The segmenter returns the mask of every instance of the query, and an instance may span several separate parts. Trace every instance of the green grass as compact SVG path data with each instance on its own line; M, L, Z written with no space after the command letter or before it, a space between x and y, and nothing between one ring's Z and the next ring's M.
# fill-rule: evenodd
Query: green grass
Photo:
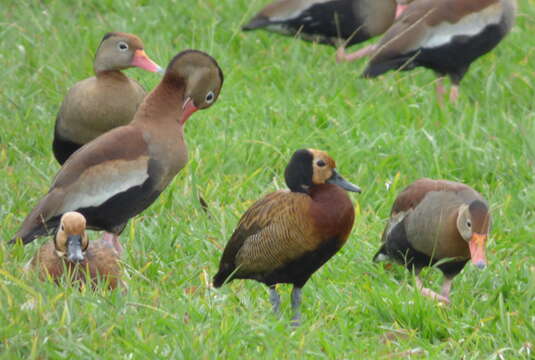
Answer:
M388 74L374 81L358 78L366 62L336 65L333 49L262 32L242 33L238 27L267 1L186 1L106 0L92 6L89 1L6 1L1 4L0 34L0 236L0 358L203 358L295 359L299 357L344 359L409 357L427 357L435 359L527 359L535 338L535 180L535 46L535 9L531 0L519 0L519 15L514 30L496 50L474 63L462 84L459 104L438 107L434 93L435 76L428 70ZM66 90L76 81L91 75L93 53L104 33L114 30L136 33L144 39L147 53L163 66L179 51L190 47L206 51L218 59L226 78L219 101L210 109L193 115L185 128L191 161L150 209L130 222L123 236L129 293L79 291L72 287L37 281L34 275L23 274L23 267L44 239L24 248L5 246L27 213L45 192L58 168L51 151L54 118ZM294 330L289 325L289 287L282 286L284 316L280 321L271 314L266 288L257 282L236 281L216 291L208 288L223 248L240 216L258 197L284 186L282 172L294 149L310 146L328 151L337 161L339 172L365 190L361 195L352 195L358 213L353 231L345 248L313 276L303 291L303 326ZM422 176L467 182L489 199L494 219L488 250L489 266L484 272L468 265L454 283L451 307L442 307L416 293L412 276L398 265L389 271L371 262L395 195L403 187ZM127 73L150 89L158 83L158 76L132 68ZM428 286L438 289L441 276L436 269L424 273ZM210 215L205 215L196 199L200 192L209 203Z

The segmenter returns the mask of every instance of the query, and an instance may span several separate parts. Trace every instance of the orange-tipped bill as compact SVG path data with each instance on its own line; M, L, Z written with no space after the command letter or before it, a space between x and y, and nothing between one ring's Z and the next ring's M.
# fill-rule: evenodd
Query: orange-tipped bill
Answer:
M140 49L136 50L133 58L131 64L133 66L138 67L151 72L163 72L162 68L148 57L144 51L144 50Z
M188 97L185 101L183 105L183 111L181 117L179 121L180 124L184 124L187 120L194 112L198 110L199 109L195 106L191 97Z
M477 233L473 233L473 234L469 243L469 247L472 261L477 268L483 269L486 265L485 250L485 246L487 235Z
M395 16L396 20L405 10L408 6L409 5L402 5L398 4L396 8L396 12Z

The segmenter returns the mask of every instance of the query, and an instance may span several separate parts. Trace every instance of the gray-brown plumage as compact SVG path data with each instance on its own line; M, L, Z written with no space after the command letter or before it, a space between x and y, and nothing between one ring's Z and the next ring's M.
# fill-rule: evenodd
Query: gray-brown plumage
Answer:
M473 61L492 50L509 32L514 22L516 6L516 0L413 0L398 0L409 4L401 15L383 37L363 74L364 77L376 77L390 70L409 70L421 66L431 69L437 73L440 78L437 90L440 95L444 92L442 85L442 77L449 76L453 84L449 97L454 102L458 96L458 86Z
M293 319L298 324L300 317L299 308L302 288L309 278L345 244L353 225L354 217L354 209L346 190L360 192L359 188L349 183L339 176L335 170L335 162L324 151L305 149L295 152L286 169L285 178L290 191L282 190L269 194L251 206L241 218L237 227L227 245L222 256L218 273L214 276L213 285L218 287L234 279L253 279L270 286L270 296L275 312L279 312L280 298L274 286L278 283L293 283L292 299Z
M187 150L184 138L184 124L191 114L200 109L208 108L217 100L223 81L223 75L216 61L204 52L188 50L180 53L172 59L161 82L144 100L130 124L113 129L87 144L69 158L55 177L49 191L26 218L11 242L19 238L26 244L38 237L55 231L62 214L69 211L78 211L86 217L88 229L104 230L112 235L112 241L120 254L121 250L118 238L129 219L138 214L151 205L187 162Z
M429 296L443 302L448 303L452 280L463 268L470 258L478 268L484 268L486 264L485 253L485 244L489 233L491 218L487 202L482 195L467 185L456 182L423 178L416 181L401 192L396 199L391 212L390 218L382 237L382 245L373 261L393 260L416 272L417 285L424 295ZM423 286L418 275L423 268L438 263L437 267L443 272L445 279L441 296Z
M125 75L120 71L132 67L138 67L152 72L161 71L160 67L146 56L143 43L137 36L125 33L116 32L106 34L98 47L94 62L95 76L78 82L69 90L63 101L56 119L53 146L54 155L60 164L64 163L70 155L82 146L104 133L116 127L128 124L133 118L136 111L146 94L140 84Z
M279 0L267 5L244 26L242 30L252 30L261 28L284 35L295 36L306 40L338 46L341 42L345 42L348 46L365 41L386 31L393 24L396 5L395 0Z
M121 284L121 267L119 261L119 255L111 244L106 241L88 241L85 231L86 225L86 219L78 212L68 212L62 216L59 229L54 239L42 245L30 263L32 269L39 271L39 277L44 280L50 277L58 283L67 271L67 278L84 283L88 280L95 284L98 280L107 282L110 289L114 289ZM88 274L90 279L86 279Z

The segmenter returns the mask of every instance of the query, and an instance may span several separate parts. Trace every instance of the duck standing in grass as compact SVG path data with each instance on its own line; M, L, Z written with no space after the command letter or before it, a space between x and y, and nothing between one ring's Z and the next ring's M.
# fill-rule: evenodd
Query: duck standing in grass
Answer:
M116 32L106 34L98 47L94 62L95 76L78 82L70 89L64 99L56 119L53 144L53 153L58 162L62 164L67 160L69 156L85 144L102 134L116 127L128 124L133 118L137 109L143 100L146 94L142 86L122 73L121 70L133 67L138 67L151 72L158 72L162 69L145 54L143 42L135 35L125 33Z
M509 32L513 26L516 9L516 0L397 0L406 5L404 11L382 38L362 76L369 78L378 76L390 70L411 70L419 66L431 69L438 74L437 92L440 100L444 92L442 81L444 76L449 76L453 84L450 91L450 100L454 102L458 97L458 87L472 62L492 50Z
M65 273L73 280L85 282L88 274L94 284L97 280L106 281L110 289L115 289L121 282L121 267L119 263L119 256L113 246L106 241L89 241L85 232L86 226L86 221L82 214L75 212L67 212L61 218L59 228L53 240L42 245L30 263L32 269L39 271L39 276L43 281L49 277L58 282Z
M312 275L344 245L351 231L354 220L354 207L346 191L361 192L359 188L343 179L336 171L334 160L323 151L311 149L302 149L294 153L285 171L285 179L289 190L280 190L269 194L251 206L241 218L236 229L225 248L221 259L218 273L214 276L213 284L216 288L234 279L253 279L269 286L270 300L276 313L280 313L280 297L276 290L275 284L288 283L293 285L292 296L293 322L299 325L300 317L301 289Z
M82 147L69 158L55 177L48 193L43 197L26 218L10 243L20 238L25 245L38 237L51 233L57 229L62 215L72 210L82 213L87 220L88 229L106 231L105 238L112 243L120 255L122 250L118 238L130 218L140 213L153 203L187 162L188 157L184 134L184 127L187 120L196 110L208 108L216 102L223 83L223 74L215 59L205 53L194 50L186 50L176 55L171 61L160 84L144 99L131 123L111 130Z
M486 266L485 247L490 228L491 218L488 205L482 195L467 185L451 181L422 178L416 181L403 190L395 200L388 223L382 237L382 246L374 257L374 261L392 260L404 265L411 271L415 271L417 287L423 294L444 303L448 303L453 278L459 274L469 259L481 270ZM444 281L441 294L424 287L419 275L423 267L435 265L444 273Z
M392 25L395 15L396 4L395 0L280 0L269 4L250 20L247 24L243 26L243 30L265 29L274 32L290 36L295 36L307 40L337 46L343 41L347 47L364 41L385 32Z

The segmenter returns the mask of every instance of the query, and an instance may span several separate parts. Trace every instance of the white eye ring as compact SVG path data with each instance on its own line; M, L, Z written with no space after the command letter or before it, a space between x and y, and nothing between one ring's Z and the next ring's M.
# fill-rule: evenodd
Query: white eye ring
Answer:
M118 41L117 48L121 51L127 51L129 48L128 44L126 42L122 41L120 41L119 43Z
M472 225L470 221L467 221L466 225L469 227L467 228L471 228Z
M209 91L206 96L205 98L205 102L208 104L211 104L214 100L215 99L215 95L213 91Z

